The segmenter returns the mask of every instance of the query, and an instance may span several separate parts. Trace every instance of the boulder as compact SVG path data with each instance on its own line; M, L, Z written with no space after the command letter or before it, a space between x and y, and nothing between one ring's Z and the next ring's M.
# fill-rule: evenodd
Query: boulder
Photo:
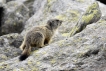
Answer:
M8 2L5 6L4 16L2 21L3 21L1 28L1 33L2 35L12 33L18 33L22 32L23 28L24 30L24 25L26 21L29 17L29 10L23 3L16 1L12 1Z
M84 29L85 29L87 25L91 24L98 21L101 17L102 16L101 11L99 7L99 6L98 2L95 2L89 6L86 11L81 17L78 22L75 26L70 33L70 36L76 35L75 34L80 32Z
M17 34L14 33L12 34L5 35L0 37L0 53L1 57L0 58L0 62L2 62L10 59L15 57L20 54L21 54L21 50L19 48L20 44L21 45L23 38L22 36L16 33Z

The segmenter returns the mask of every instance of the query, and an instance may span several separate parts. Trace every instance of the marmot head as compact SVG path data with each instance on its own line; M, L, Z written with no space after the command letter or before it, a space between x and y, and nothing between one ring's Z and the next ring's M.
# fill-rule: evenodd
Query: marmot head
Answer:
M54 19L50 19L52 20L48 20L47 24L52 30L56 30L62 23L62 20Z

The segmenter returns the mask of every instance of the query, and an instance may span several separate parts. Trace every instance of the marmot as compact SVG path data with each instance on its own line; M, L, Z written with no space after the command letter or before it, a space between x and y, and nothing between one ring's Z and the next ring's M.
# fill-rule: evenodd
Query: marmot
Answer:
M57 19L50 19L52 20L48 20L46 25L44 26L39 26L34 28L30 31L28 32L24 38L24 40L21 45L20 48L23 52L22 53L20 57L19 58L20 61L22 61L26 59L30 54L31 50L31 47L34 47L32 46L36 47L40 47L40 48L47 44L49 44L50 41L56 30L62 23L62 21Z

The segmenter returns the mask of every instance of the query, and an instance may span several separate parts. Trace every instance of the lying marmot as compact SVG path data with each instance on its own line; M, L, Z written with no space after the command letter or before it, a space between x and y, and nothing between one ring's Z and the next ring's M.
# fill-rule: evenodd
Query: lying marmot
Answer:
M19 58L20 61L24 60L30 55L31 49L32 46L36 47L40 47L40 48L47 44L49 44L50 41L56 30L62 23L62 21L57 19L50 19L52 20L48 20L47 24L44 26L39 26L34 28L26 34L26 35L23 42L22 43L20 47L21 50L23 51L20 57Z

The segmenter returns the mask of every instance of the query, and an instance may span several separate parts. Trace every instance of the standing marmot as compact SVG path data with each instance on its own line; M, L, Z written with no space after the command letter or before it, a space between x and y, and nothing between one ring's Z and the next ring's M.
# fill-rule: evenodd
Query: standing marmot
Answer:
M27 33L25 37L23 42L22 43L20 47L21 51L22 49L23 51L20 57L19 56L20 61L24 60L30 55L31 49L32 46L37 47L42 47L46 44L49 44L49 42L54 34L57 28L61 25L62 21L57 19L50 19L52 20L48 20L47 24L45 26L41 26L33 28L32 30Z

